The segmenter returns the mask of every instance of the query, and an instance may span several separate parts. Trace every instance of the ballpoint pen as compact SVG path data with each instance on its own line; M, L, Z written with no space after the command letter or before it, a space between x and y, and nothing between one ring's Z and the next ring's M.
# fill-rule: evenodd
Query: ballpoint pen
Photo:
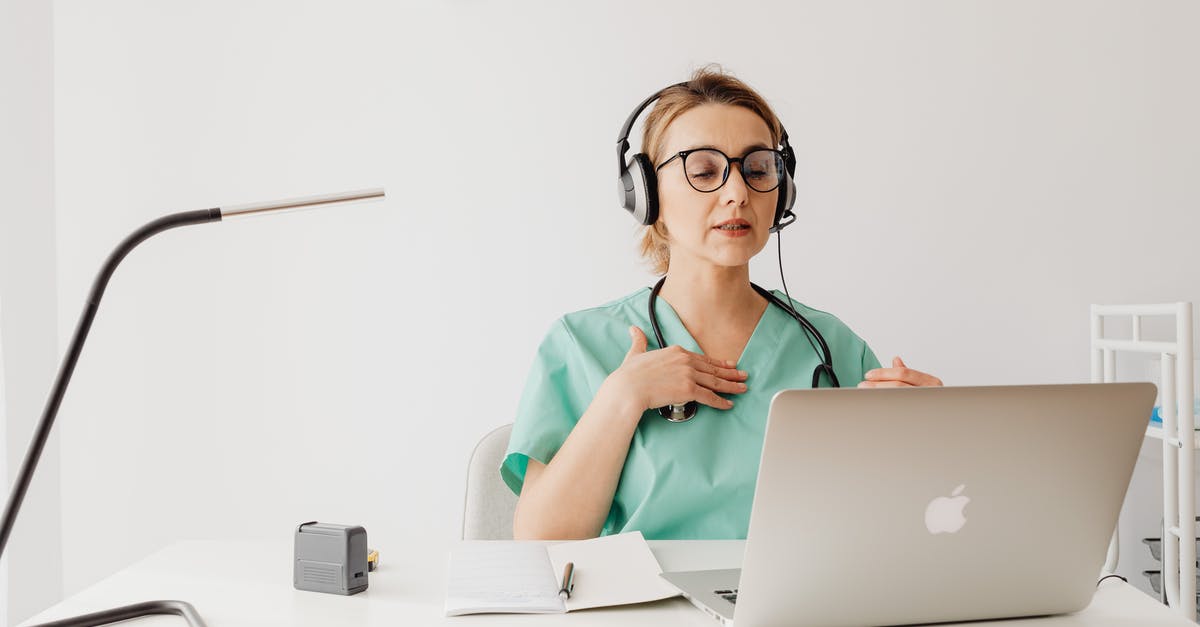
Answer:
M559 597L565 600L570 598L573 588L573 583L574 567L573 562L567 562L564 568L562 583L559 593Z

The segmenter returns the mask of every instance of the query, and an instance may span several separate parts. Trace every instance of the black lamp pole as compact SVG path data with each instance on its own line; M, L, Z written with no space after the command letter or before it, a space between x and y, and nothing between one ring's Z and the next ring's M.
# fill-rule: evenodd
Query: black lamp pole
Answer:
M346 193L175 213L149 222L124 239L109 256L94 281L87 301L63 360L49 397L5 507L3 520L0 524L0 557L2 557L17 516L57 414L58 410L107 285L116 268L128 253L140 243L153 235L176 227L218 221L228 217L321 206L331 204L379 199L385 196L382 188ZM151 601L43 624L36 627L80 627L102 625L152 614L172 614L182 616L194 627L204 627L205 623L190 604L180 601Z

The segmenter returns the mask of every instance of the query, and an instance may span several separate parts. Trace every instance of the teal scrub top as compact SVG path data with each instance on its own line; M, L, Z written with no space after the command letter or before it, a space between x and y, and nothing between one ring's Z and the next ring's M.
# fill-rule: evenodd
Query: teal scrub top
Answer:
M778 390L809 388L820 358L796 321L779 307L769 303L742 353L737 367L748 372L748 392L730 396L736 404L728 411L702 405L692 420L676 424L663 419L654 408L645 412L634 434L602 535L639 530L648 539L742 539L746 537L770 401ZM649 287L604 305L568 314L555 322L540 345L519 404L507 452L499 471L507 485L519 496L530 457L548 465L592 400L604 379L621 365L631 343L628 328L635 324L647 334L649 350L658 349L648 317ZM842 386L853 387L864 379L864 372L881 366L869 346L836 317L793 301L795 308L819 330L830 347L834 369ZM659 297L655 312L665 341L697 353L702 352L668 302ZM832 385L825 374L821 376L821 387ZM787 303L782 292L773 292Z

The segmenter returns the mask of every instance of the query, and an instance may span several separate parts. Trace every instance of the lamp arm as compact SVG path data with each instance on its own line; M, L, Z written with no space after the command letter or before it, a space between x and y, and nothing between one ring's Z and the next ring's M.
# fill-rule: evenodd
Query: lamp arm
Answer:
M70 343L61 363L59 371L5 507L3 520L0 524L0 556L2 556L33 474L39 461L67 387L107 285L116 268L127 254L141 242L158 233L177 227L221 220L222 214L219 208L174 213L161 217L146 224L126 237L111 253L93 282L92 288Z

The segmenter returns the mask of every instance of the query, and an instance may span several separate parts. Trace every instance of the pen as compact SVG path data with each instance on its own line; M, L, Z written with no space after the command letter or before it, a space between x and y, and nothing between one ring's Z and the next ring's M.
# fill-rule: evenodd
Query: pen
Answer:
M574 567L573 562L567 562L564 568L562 583L562 586L558 594L560 598L569 599L573 589L573 585Z

